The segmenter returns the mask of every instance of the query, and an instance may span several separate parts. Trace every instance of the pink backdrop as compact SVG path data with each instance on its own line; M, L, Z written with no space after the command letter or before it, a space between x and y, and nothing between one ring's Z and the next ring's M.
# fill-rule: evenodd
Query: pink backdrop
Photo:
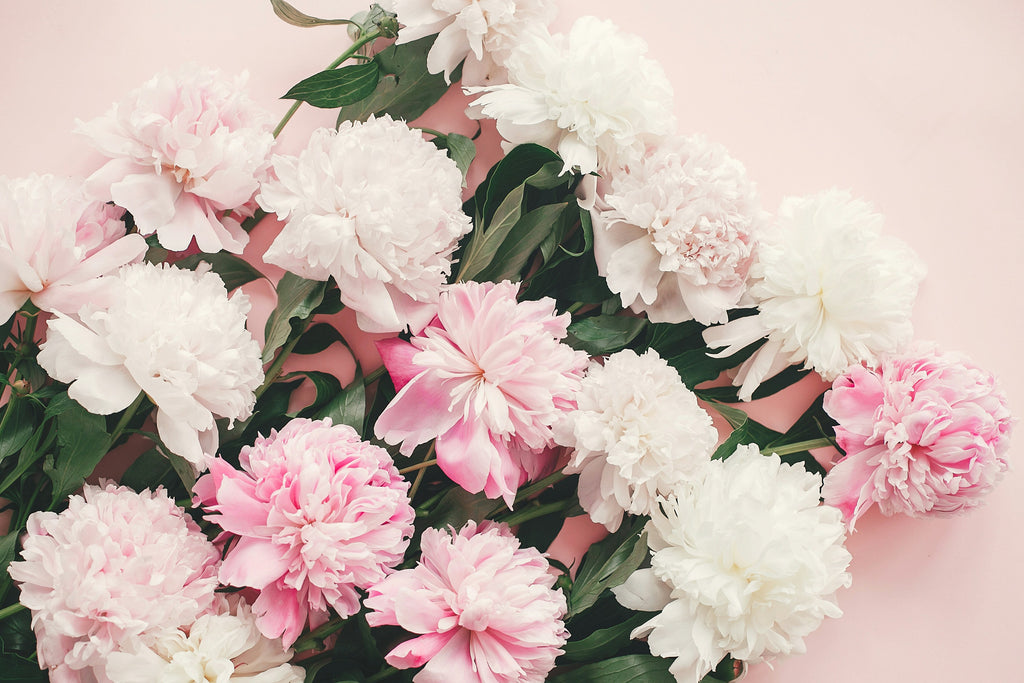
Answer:
M1024 5L1016 0L827 3L807 1L631 2L560 0L560 29L585 12L614 19L624 30L644 36L674 82L680 131L707 133L745 162L769 210L785 195L810 193L836 184L872 201L887 218L887 229L911 242L930 267L914 313L918 337L966 352L1000 376L1019 415L1024 409L1024 364L1019 359L1024 226L1020 219L1020 185L1024 180L1024 76ZM0 90L3 94L1 175L18 176L34 171L85 175L97 160L70 130L76 118L89 119L158 70L190 61L218 66L229 72L249 69L253 96L279 115L288 105L275 99L291 85L331 61L347 45L343 28L297 29L275 19L268 2L192 0L158 3L109 0L103 3L6 2L0 5ZM751 683L1019 680L1014 656L1021 640L1024 593L1016 581L1024 561L1019 527L1024 498L1022 478L1012 472L983 509L954 520L889 519L868 514L848 544L854 556L854 585L839 596L845 617L827 622L807 640L808 654L752 669ZM295 0L306 12L342 18L364 7L354 0ZM285 144L293 147L313 127L333 119L306 107L291 125Z

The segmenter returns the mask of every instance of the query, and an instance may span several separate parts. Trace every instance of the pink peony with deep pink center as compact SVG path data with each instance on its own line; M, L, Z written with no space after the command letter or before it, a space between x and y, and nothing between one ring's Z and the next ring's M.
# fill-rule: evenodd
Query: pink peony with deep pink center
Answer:
M838 377L824 399L824 408L837 422L836 439L846 454L825 478L822 492L825 502L840 509L851 528L873 503L886 515L901 513L913 516L955 513L978 505L1008 468L1009 437L1014 420L1009 411L1004 393L998 388L994 377L960 354L920 348L912 352L884 358L876 371L857 364Z
M553 299L517 302L518 285L506 281L499 284L468 282L452 285L441 294L436 318L409 343L394 339L377 343L382 357L399 393L376 421L375 434L390 444L402 443L401 452L409 456L417 445L436 438L435 449L439 467L457 484L471 493L483 491L489 498L503 497L510 507L520 484L551 472L554 465L552 425L562 413L575 407L574 398L589 357L559 342L566 336L570 315L555 315Z
M523 548L505 524L468 522L459 532L427 528L422 535L422 560L416 567L396 572L372 588L364 604L375 611L366 614L370 626L395 625L420 635L397 646L386 657L387 663L401 669L425 666L413 679L417 683L540 683L552 668L568 636L562 620L567 608L562 591L552 589L556 579L543 555L534 548Z
M241 450L239 472L222 459L210 459L210 473L200 478L193 489L198 502L216 514L207 516L234 537L221 568L220 581L228 585L256 588L262 592L252 605L258 628L269 638L281 637L286 648L293 643L309 621L314 627L328 618L328 606L344 617L359 611L358 589L365 589L383 579L390 569L401 561L413 531L414 512L407 495L409 484L401 477L386 450L363 441L351 426L331 424L331 420L294 419L281 429Z

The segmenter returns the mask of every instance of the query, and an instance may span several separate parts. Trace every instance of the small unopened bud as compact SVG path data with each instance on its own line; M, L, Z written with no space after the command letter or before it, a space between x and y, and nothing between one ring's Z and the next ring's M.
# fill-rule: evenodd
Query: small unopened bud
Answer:
M386 38L392 38L398 36L399 26L397 14L386 10L376 3L371 6L364 24L367 28L373 27L380 31L381 35Z
M31 387L28 381L24 379L20 379L11 383L11 388L14 395L23 396L31 392Z

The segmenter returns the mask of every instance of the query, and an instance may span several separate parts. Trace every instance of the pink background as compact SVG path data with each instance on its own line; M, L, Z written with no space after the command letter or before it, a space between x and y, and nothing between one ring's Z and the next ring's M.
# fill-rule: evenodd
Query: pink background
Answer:
M930 267L915 312L917 336L969 354L1000 377L1019 415L1024 409L1024 363L1020 362L1024 229L1020 219L1024 162L1024 5L1015 0L826 3L809 1L628 2L560 0L559 29L586 12L613 19L625 30L645 37L674 84L680 132L704 132L745 162L769 210L785 195L810 193L836 185L872 201L887 218L887 229L910 242ZM158 70L190 61L218 66L229 73L249 69L253 96L278 116L288 107L276 98L295 82L328 64L348 44L342 28L297 29L278 21L267 2L194 0L148 3L108 0L102 3L8 2L0 4L0 127L3 139L0 175L19 176L34 171L85 175L97 160L70 131L76 118L91 119ZM890 519L868 514L847 544L854 555L854 586L838 596L846 616L827 622L807 640L808 654L753 668L747 680L756 683L1015 680L1024 600L1019 577L1024 561L1020 530L1024 482L1012 472L983 509L953 520ZM304 107L282 141L293 148L313 126L332 122L332 116ZM296 2L305 12L344 18L365 6L353 0Z

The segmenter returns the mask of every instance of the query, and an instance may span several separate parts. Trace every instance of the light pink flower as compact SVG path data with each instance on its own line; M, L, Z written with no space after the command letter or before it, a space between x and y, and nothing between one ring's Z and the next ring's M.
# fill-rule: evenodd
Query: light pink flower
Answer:
M398 645L386 657L388 664L400 668L426 667L412 679L418 683L540 683L551 669L568 636L562 621L567 605L561 590L551 590L556 579L543 555L533 548L523 548L505 524L469 522L458 532L427 528L422 535L422 560L415 568L398 571L371 588L366 606L376 611L366 614L370 626L397 625L420 636Z
M441 294L437 318L409 343L393 339L377 345L399 392L375 423L375 434L390 444L402 443L401 452L409 456L417 445L433 439L439 467L460 486L473 493L483 491L490 498L502 496L511 507L518 485L547 473L554 464L552 425L563 412L572 408L588 356L559 342L566 334L570 315L555 315L553 299L516 302L518 285L506 281L499 284L470 282L453 285Z
M364 589L383 579L389 569L400 562L413 532L414 513L407 496L409 483L402 479L386 451L361 440L355 430L346 425L331 426L331 420L294 419L281 429L241 450L239 472L221 459L210 459L210 473L198 480L193 490L199 503L216 513L208 518L239 539L230 546L220 572L221 583L251 587L262 591L252 606L261 632L269 638L281 637L286 647L292 645L309 619L314 625L327 619L329 605L344 617L359 611L357 588Z
M68 509L60 513L38 512L31 514L23 541L23 560L11 563L9 573L20 585L21 603L32 610L32 625L36 635L39 661L54 681L107 681L103 673L106 657L128 638L147 640L164 630L190 624L216 608L217 566L221 555L189 517L162 490L137 492L109 483L104 487L85 485L82 495L71 495Z
M913 516L954 513L977 506L1008 469L1007 451L1013 422L1005 395L998 387L994 377L959 354L922 347L908 353L884 357L877 371L856 364L836 379L823 401L825 409L838 423L835 437L846 454L825 478L822 494L826 502L840 509L851 528L873 503L886 515L901 513Z
M73 314L85 303L95 303L102 299L110 282L101 278L128 263L141 259L147 248L144 239L138 235L126 235L122 209L87 200L78 182L49 175L33 175L19 179L0 178L0 323L6 322L29 298L40 310Z
M270 116L254 104L242 91L246 76L229 79L214 69L193 66L157 75L114 106L108 113L87 123L79 122L79 129L109 161L87 180L87 190L98 199L111 200L131 212L141 235L157 234L160 244L171 251L185 251L193 238L201 251L240 253L249 239L238 218L251 215L255 207L251 200L269 166L269 153L273 143Z

